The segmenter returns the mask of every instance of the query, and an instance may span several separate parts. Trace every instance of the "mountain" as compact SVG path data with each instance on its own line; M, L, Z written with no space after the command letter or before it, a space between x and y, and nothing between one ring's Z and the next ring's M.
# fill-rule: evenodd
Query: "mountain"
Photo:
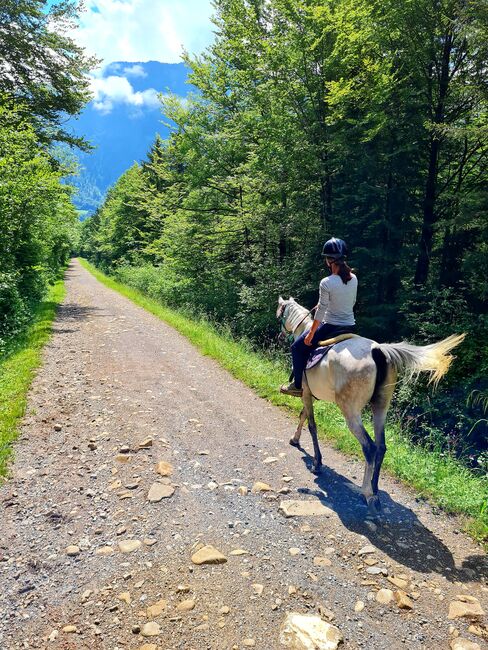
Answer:
M80 175L67 181L79 190L73 201L83 216L94 211L103 200L107 190L133 162L143 160L157 133L166 138L169 129L162 123L165 119L162 113L158 93L172 93L185 98L193 87L187 83L188 69L184 63L172 64L151 61L146 63L136 62L115 62L104 68L102 72L93 79L94 98L76 120L71 120L70 126L75 133L83 136L96 148L89 154L79 152Z

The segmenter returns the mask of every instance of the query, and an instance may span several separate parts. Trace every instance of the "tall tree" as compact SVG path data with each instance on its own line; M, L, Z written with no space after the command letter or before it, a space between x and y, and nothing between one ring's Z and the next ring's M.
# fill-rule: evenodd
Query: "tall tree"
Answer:
M66 115L77 115L90 98L88 73L97 63L96 59L86 56L83 50L69 34L76 26L79 15L78 3L74 0L3 0L0 4L0 92L21 102L32 119L41 142L60 141L86 148L85 140L70 133L63 127Z

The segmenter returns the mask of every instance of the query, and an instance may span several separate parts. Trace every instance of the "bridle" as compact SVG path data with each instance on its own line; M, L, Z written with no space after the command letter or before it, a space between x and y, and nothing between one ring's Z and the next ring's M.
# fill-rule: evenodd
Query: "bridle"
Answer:
M293 330L289 331L286 327L287 316L285 319L285 313L290 304L287 304L284 308L279 318L280 322L280 328L281 330L277 338L285 337L286 334L286 340L291 343L294 341L294 333L309 315L311 315L315 308L313 308L305 313L302 319L294 326Z

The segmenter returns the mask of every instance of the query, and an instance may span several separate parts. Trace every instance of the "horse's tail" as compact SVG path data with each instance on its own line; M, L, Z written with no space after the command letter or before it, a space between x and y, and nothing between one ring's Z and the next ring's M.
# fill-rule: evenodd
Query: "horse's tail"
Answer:
M383 353L387 365L393 367L397 373L405 373L406 381L410 381L423 371L430 373L429 383L433 383L435 387L440 380L447 372L454 358L449 352L464 340L465 334L459 335L452 335L436 343L424 346L417 346L404 342L387 344L387 343L378 344L374 347Z

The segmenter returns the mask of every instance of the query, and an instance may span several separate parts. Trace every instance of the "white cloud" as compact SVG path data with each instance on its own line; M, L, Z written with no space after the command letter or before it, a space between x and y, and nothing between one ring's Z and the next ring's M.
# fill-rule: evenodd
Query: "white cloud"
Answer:
M86 48L88 52L102 58L105 65L115 61L142 62L153 60L170 63L179 61L183 49L193 52L200 52L213 40L211 19L212 9L210 0L91 0L86 11L82 14L79 28L74 35L77 41Z
M133 64L135 65L125 67L123 70L123 74L126 76L141 77L146 77L147 75L143 68L140 64Z
M133 87L126 77L112 75L105 77L91 77L91 88L93 95L93 107L97 110L105 114L110 113L113 108L116 104L124 104L139 109L151 109L158 108L160 104L158 92L153 88L148 89L141 91L134 91Z

